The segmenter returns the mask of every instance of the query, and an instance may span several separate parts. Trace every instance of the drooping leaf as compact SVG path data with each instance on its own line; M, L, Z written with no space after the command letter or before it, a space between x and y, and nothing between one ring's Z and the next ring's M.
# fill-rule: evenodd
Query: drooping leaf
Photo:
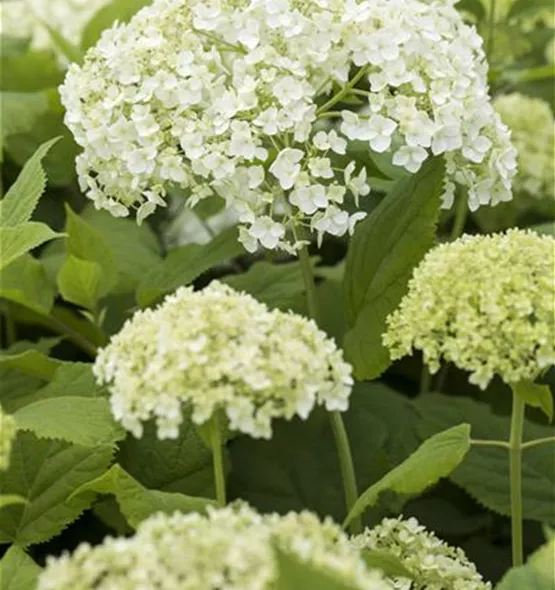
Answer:
M365 491L357 500L344 522L345 526L362 513L367 507L372 506L377 502L381 493L386 490L391 490L403 495L414 495L422 492L448 475L461 463L470 447L470 426L466 424L461 424L443 432L436 434L425 441L412 455Z
M514 567L508 571L496 587L495 590L553 590L555 587L555 539L551 539L534 553L529 557L525 565L518 567Z
M169 253L163 263L151 270L140 284L137 293L137 302L143 307L152 303L162 295L175 289L180 286L189 284L204 272L216 265L231 259L240 254L244 251L242 246L238 241L238 229L234 227L221 233L210 242L203 245L191 244L177 248Z
M305 590L309 589L328 590L355 590L356 587L341 580L339 576L316 566L310 563L304 562L295 556L276 547L274 548L277 564L277 578L275 585L275 590Z
M99 299L105 289L103 283L104 275L102 267L96 262L78 258L72 255L68 255L58 274L57 281L58 288L62 297L67 301L75 304L90 310L95 310Z
M304 283L300 264L295 262L276 265L265 262L257 262L245 273L226 277L224 281L236 290L247 292L262 302L273 308L288 309L297 296L305 291Z
M63 237L64 234L55 232L46 225L38 222L29 222L9 227L0 227L0 269L4 268L19 257L45 242L56 238Z
M9 364L3 366L0 362L0 397L3 408L7 413L14 413L20 406L20 399L42 387L47 379L40 378L21 371L16 367L10 367ZM36 342L31 342L20 340L3 353L15 356L30 350L35 350L44 354L48 353L53 346L61 341L57 338L55 339L43 339Z
M31 431L40 438L58 439L88 447L95 447L99 445L112 444L125 437L125 431L114 419L111 414L109 402L103 398L98 398L71 396L61 396L40 400L29 404L17 411L14 415L18 429Z
M0 561L0 586L1 590L35 590L38 576L42 569L19 547L13 546L9 548Z
M473 439L482 439L509 440L510 426L510 417L494 415L488 405L468 398L433 394L418 397L413 403L420 416L419 428L422 438L427 437L440 430L447 428L464 420L471 424ZM507 516L510 516L510 485L508 452L504 449L491 447L472 446L464 461L448 478L461 487L481 504L494 511ZM553 460L553 447L549 445L543 445L524 450L522 457L523 518L546 522L555 522L555 464ZM551 427L541 426L525 420L524 427L524 441L555 435L555 429Z
M47 277L42 263L29 255L23 255L15 260L9 265L0 271L0 297L20 304L41 314L49 315L54 299L54 290Z
M26 374L37 377L41 379L47 380L51 379L57 369L61 365L61 361L54 359L35 349L31 349L16 353L11 353L10 351L0 352L0 367L17 369Z
M439 211L444 169L442 159L435 159L425 164L415 176L400 180L395 187L366 219L358 225L349 249L344 279L344 285L350 330L346 335L344 346L347 359L353 364L358 380L377 378L391 363L387 349L383 346L381 338L386 326L386 317L396 308L407 289L407 285L414 268L433 244Z
M8 470L0 473L0 488L3 493L20 495L28 501L24 504L10 506L0 510L0 543L16 543L22 546L45 541L57 534L80 515L82 511L90 505L91 498L81 497L69 498L75 489L105 472L112 460L113 450L109 445L98 446L94 448L38 438L30 432L18 432L12 448L11 461Z
M50 382L43 386L28 387L16 392L11 387L9 392L15 395L7 397L2 395L2 402L6 410L10 413L15 413L20 409L36 402L47 400L54 398L72 396L82 398L94 399L105 395L105 390L96 384L92 372L90 363L73 362L61 364L56 370Z
M169 514L178 511L185 513L190 512L203 512L207 506L216 504L212 499L190 496L183 494L146 489L135 479L122 469L120 465L115 464L108 471L98 478L83 485L74 492L73 497L90 496L90 492L114 495L122 513L132 528L137 527L140 522L156 512L163 512Z
M97 42L102 32L116 21L122 23L128 22L136 12L143 7L150 4L150 0L113 0L100 9L89 22L85 28L82 35L81 46L84 51Z
M29 221L36 206L46 187L46 175L42 166L41 162L51 148L60 138L57 137L41 145L30 159L25 164L17 179L0 202L0 222L2 226L7 227L17 226Z
M547 417L550 423L553 421L553 397L549 386L535 383L528 381L522 381L512 386L513 391L523 399L525 403L531 406L540 408Z

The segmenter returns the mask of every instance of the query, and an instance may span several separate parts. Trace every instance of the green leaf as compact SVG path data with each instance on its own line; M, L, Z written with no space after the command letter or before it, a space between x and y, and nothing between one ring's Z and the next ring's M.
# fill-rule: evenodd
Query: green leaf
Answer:
M68 237L66 241L66 250L68 254L82 260L97 263L102 270L102 279L99 291L101 295L107 294L115 285L117 281L117 271L113 251L106 239L97 229L93 227L66 205L66 230Z
M26 503L26 499L20 496L11 494L13 495L0 495L0 509L6 506L17 504L22 504Z
M86 495L90 496L89 492L114 495L122 513L130 525L134 528L142 521L158 511L168 514L178 511L185 513L190 512L203 512L210 505L215 505L215 501L205 498L189 496L184 494L145 489L141 484L122 469L119 465L115 464L108 471L98 478L83 485L76 490L72 497Z
M146 5L150 4L151 0L112 0L110 3L101 8L89 22L85 28L82 35L81 45L84 50L96 44L102 32L116 21L120 23L128 22L137 11Z
M289 309L298 295L304 293L305 289L301 268L299 262L294 262L282 264L271 264L267 262L257 262L251 266L246 273L226 277L223 281L235 289L249 293L258 300L273 308Z
M367 566L371 569L380 569L387 577L402 577L413 581L414 577L413 574L408 570L400 559L393 554L382 550L375 550L365 549L361 551L362 557Z
M13 227L29 221L36 206L46 187L46 176L41 162L51 147L61 138L57 137L41 145L34 154L26 163L16 180L0 203L0 217L1 225L5 227Z
M125 430L116 422L112 416L108 400L101 398L70 396L62 396L40 400L25 406L14 414L18 429L31 431L40 438L60 439L68 442L90 447L106 444L112 444L124 438L126 434Z
M433 436L427 440L407 459L391 471L384 477L365 491L357 500L344 522L344 526L348 525L353 519L362 514L368 506L373 506L378 500L381 493L386 490L391 490L404 495L415 495L421 493L441 479L451 473L461 462L470 448L470 427L467 423L454 427Z
M229 444L232 467L228 480L230 497L244 499L262 512L276 512L300 511L308 507L323 516L328 515L340 522L345 516L344 494L338 458L328 414L325 410L316 407L307 420L294 419L290 421L276 420L273 425L272 440L264 441L241 435L234 438ZM369 390L355 390L351 396L349 409L343 415L352 450L355 469L360 489L364 489L384 476L394 463L389 453L393 442L401 434L396 431L389 432L382 416L378 413ZM368 512L364 520L369 524L375 523L385 516L387 505ZM390 406L398 409L394 399ZM389 402L385 398L384 407Z
M43 92L0 92L0 99L3 108L0 111L1 120L0 131L4 137L19 133L27 133L32 132L38 118L49 110L49 105L48 96Z
M137 225L136 221L126 218L117 218L105 211L96 210L93 206L88 206L81 213L81 218L100 233L112 251L113 258L119 277L118 283L111 292L122 293L133 293L140 282L151 269L159 265L162 261L159 251L159 245L157 237L147 224Z
M45 20L39 19L42 25L48 32L54 48L55 46L63 56L65 56L70 63L74 63L81 64L84 56L84 53L77 47L71 43L55 28L49 25Z
M555 236L555 221L547 222L531 226L527 229L530 229L541 235L546 235Z
M17 369L26 374L46 380L50 380L59 366L61 365L61 361L49 357L38 350L32 349L17 353L12 353L4 351L0 352L0 367Z
M344 280L344 285L350 330L346 335L344 347L347 360L352 363L358 380L377 378L391 363L389 353L382 343L382 335L386 328L386 318L398 305L407 290L407 285L414 268L433 244L439 211L444 171L444 165L442 159L434 159L424 165L420 172L414 176L398 181L394 188L380 203L367 219L358 225L349 249Z
M305 590L309 589L320 590L355 590L356 587L343 581L332 573L324 570L310 563L304 562L295 556L276 547L274 548L278 569L278 573L275 585L275 590Z
M18 392L8 398L3 396L2 401L6 411L13 414L24 407L37 402L65 396L70 396L93 399L101 396L105 393L104 389L96 384L92 371L92 364L76 362L62 364L58 367L49 383L41 387L29 387ZM11 393L14 388L9 388Z
M75 181L76 171L73 163L80 150L63 121L65 110L61 104L57 86L34 93L26 95L17 92L12 101L16 101L19 96L25 96L18 109L12 105L4 115L5 119L10 116L17 119L7 124L4 130L5 140L5 150L13 162L22 167L41 144L53 137L63 138L54 145L42 162L50 186L67 186ZM20 115L23 109L27 110L25 116Z
M55 296L54 290L47 277L43 265L30 255L26 254L18 258L0 271L0 297L20 304L41 314L49 315Z
M512 386L513 392L524 400L529 406L540 408L547 417L550 423L553 421L553 397L550 389L548 385L537 384L530 381L522 381Z
M129 474L141 482L146 487L168 492L177 492L193 496L214 497L211 451L204 444L190 418L185 417L180 427L178 439L159 440L154 425L150 423L146 425L144 435L139 439L130 436L120 444L118 462Z
M27 92L32 92L59 86L63 82L64 74L57 61L55 54L49 51L29 51L20 55L2 55L1 63L2 75L0 79L1 89L6 91Z
M0 561L0 586L1 590L35 590L38 576L42 569L20 548L16 546L11 546Z
M553 590L555 587L555 571L554 567L555 545L555 539L551 539L548 543L545 544L529 557L525 565L518 567L514 567L508 571L496 587L495 590Z
M61 296L67 301L91 310L96 310L99 298L104 290L103 283L104 274L102 268L97 262L80 259L70 254L66 259L59 272L57 279L57 283Z
M494 415L488 405L468 398L435 394L418 397L413 403L420 415L419 431L422 438L461 422L465 421L471 424L473 438L480 439L509 440L510 426L510 417ZM510 517L510 491L509 460L506 450L492 447L472 446L465 460L448 478L461 487L481 504L494 511ZM546 522L555 522L555 470L553 466L553 448L548 444L527 449L522 453L523 518ZM552 427L540 426L525 419L524 428L524 440L529 440L553 436L555 432Z
M56 238L63 237L64 234L55 232L46 225L38 222L27 222L15 226L7 227L0 227L0 269L4 268L19 257L45 242Z
M162 264L152 269L140 284L137 293L137 301L141 307L148 306L162 295L173 290L182 285L188 285L204 272L216 265L231 259L245 251L238 241L238 229L234 227L221 233L206 245L191 244L172 250Z
M18 432L12 448L11 462L7 471L0 473L0 488L5 493L19 495L27 499L27 504L10 506L0 511L0 543L16 543L22 546L45 541L59 533L89 506L91 499L83 497L69 498L75 489L105 472L112 460L113 450L109 445L98 446L94 448L37 438L30 432Z

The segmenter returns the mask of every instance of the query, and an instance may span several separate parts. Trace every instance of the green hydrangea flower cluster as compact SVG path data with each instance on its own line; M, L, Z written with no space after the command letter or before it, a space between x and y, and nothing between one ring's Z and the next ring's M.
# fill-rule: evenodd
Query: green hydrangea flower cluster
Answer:
M15 419L11 416L5 413L0 405L0 471L8 468L13 439L15 438L16 430L16 426Z
M518 93L512 93L495 98L494 106L504 122L511 129L511 139L518 152L518 163L519 171L513 182L515 192L523 192L535 198L554 198L555 184L555 120L549 104L542 99L534 98Z
M331 410L346 411L352 386L351 366L345 362L341 351L312 321L295 314L272 310L245 293L240 293L221 283L214 282L200 292L194 292L192 288L181 288L156 309L139 311L97 356L93 371L100 383L107 383L111 393L111 404L114 417L136 436L142 436L143 422L155 417L159 438L176 438L182 418L182 403L192 408L192 421L203 425L219 409L224 411L232 429L257 437L270 438L272 419L279 417L290 419L296 414L305 420L317 403Z
M303 562L309 563L356 590L390 590L391 586L378 571L369 569L339 527L328 519L322 522L314 515L308 512L297 514L261 516L244 503L218 510L210 508L206 517L199 514L154 515L142 523L132 538L109 538L94 548L87 544L80 545L72 555L66 553L58 558L49 558L45 569L39 579L38 590L151 590L212 590L219 588L229 590L274 590L278 571L275 553L276 546Z
M432 374L438 371L441 357L471 374L468 380L484 389L496 374L508 384L535 379L540 371L555 362L555 298L555 239L516 229L502 234L463 237L455 242L438 246L429 252L414 272L407 294L396 311L389 316L383 342L389 349L393 359L401 358L416 349L421 350Z
M473 563L469 561L462 549L451 547L427 530L414 518L405 519L399 518L386 518L378 526L353 538L351 542L359 550L367 549L384 551L398 558L412 575L414 580L399 577L394 580L394 587L399 590L488 590L492 588L491 583L485 582Z

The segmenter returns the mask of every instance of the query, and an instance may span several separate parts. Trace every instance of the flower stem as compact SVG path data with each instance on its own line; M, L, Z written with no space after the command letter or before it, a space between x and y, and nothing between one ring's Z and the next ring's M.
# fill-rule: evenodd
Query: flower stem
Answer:
M455 216L450 236L450 241L453 241L457 239L462 235L468 214L468 209L467 200L460 194L457 203L455 212Z
M329 415L339 461L344 491L345 504L347 513L348 513L356 501L358 494L353 460L348 437L341 413L337 411L330 411ZM301 269L305 285L308 311L309 315L316 321L319 315L318 304L316 296L316 290L311 266L306 246L303 245L298 252ZM351 524L351 533L357 533L362 531L362 523L360 518L356 518Z
M222 507L226 505L226 489L223 460L221 433L219 423L218 413L216 411L213 415L210 421L210 438L212 454L213 468L216 497L218 504Z
M332 97L323 105L317 110L317 115L320 115L328 110L337 103L341 101L356 85L367 72L369 67L362 67L352 79L336 94Z
M495 440L489 440L471 439L471 446L485 446L502 448L506 449L510 449L509 443L505 441Z
M358 495L354 466L348 437L341 413L337 411L328 412L329 415L338 455L343 484L346 509L347 515L356 502ZM361 518L358 517L350 523L350 529L352 534L356 534L361 533L363 528Z
M512 549L512 558L514 567L522 565L523 561L522 503L521 463L522 445L522 438L525 402L514 390L513 393L513 399L509 448L510 466L510 493L511 515Z

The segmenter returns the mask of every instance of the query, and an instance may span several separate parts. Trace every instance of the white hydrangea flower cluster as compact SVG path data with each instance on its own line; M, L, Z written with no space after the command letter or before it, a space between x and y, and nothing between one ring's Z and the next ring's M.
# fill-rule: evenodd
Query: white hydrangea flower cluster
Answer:
M358 200L370 192L366 168L347 156L355 142L365 142L373 152L391 152L395 164L415 173L430 155L444 154L448 163L443 206L452 205L456 183L467 188L470 209L511 199L511 179L517 168L507 129L493 109L488 95L487 68L481 40L474 28L466 25L450 0L392 0L156 0L125 25L106 30L96 47L87 53L83 67L72 65L61 91L68 126L84 150L76 161L81 187L97 206L122 217L135 207L139 222L165 203L166 191L172 183L190 191L189 204L217 195L238 213L242 226L240 240L250 252L259 247L294 250L293 225L304 225L317 234L345 235L365 214L346 212L346 200ZM358 97L362 106L349 106Z
M528 231L514 229L502 234L463 237L451 243L439 245L428 253L414 272L408 291L397 310L389 316L383 340L394 359L410 354L413 348L421 350L432 374L438 370L442 358L471 373L469 381L484 389L496 373L508 384L535 379L541 371L555 363L555 238Z
M2 34L18 38L29 38L33 48L38 49L54 48L50 34L44 24L48 25L58 32L62 37L74 45L80 45L82 33L86 25L99 10L109 2L109 0L3 0L0 4L0 30Z
M352 385L351 366L344 362L342 352L312 321L295 314L272 310L245 293L240 293L225 285L215 282L195 293L192 288L180 288L157 308L138 311L98 354L93 370L99 382L108 384L111 394L111 404L114 417L136 436L141 436L144 421L155 417L160 438L176 438L182 418L181 404L191 406L193 422L204 424L219 408L224 411L232 429L257 437L270 438L272 419L279 417L290 419L296 414L305 420L315 405L323 405L329 410L346 411Z
M413 581L401 577L394 579L394 587L398 590L489 590L493 587L490 582L485 582L473 563L469 561L462 549L450 546L420 525L416 519L412 517L406 520L399 518L385 518L381 524L372 529L368 529L350 540L357 549L381 550L398 558L413 576Z
M555 120L549 104L544 100L527 96L519 93L514 93L500 96L494 100L494 107L511 131L512 141L518 152L518 172L513 185L515 192L522 191L533 197L540 198L548 197L553 199L555 195Z
M11 450L13 441L16 435L16 423L14 418L10 415L6 414L0 405L0 471L7 469L9 467Z
M109 538L94 548L87 544L80 545L72 555L65 554L58 558L49 558L45 569L39 576L38 590L152 590L212 590L219 587L228 590L273 590L278 574L274 546L348 584L354 589L367 590L390 590L391 587L378 571L369 570L340 528L329 520L321 521L308 511L298 514L260 516L245 504L217 510L210 508L207 516L196 514L155 515L141 523L133 538Z

